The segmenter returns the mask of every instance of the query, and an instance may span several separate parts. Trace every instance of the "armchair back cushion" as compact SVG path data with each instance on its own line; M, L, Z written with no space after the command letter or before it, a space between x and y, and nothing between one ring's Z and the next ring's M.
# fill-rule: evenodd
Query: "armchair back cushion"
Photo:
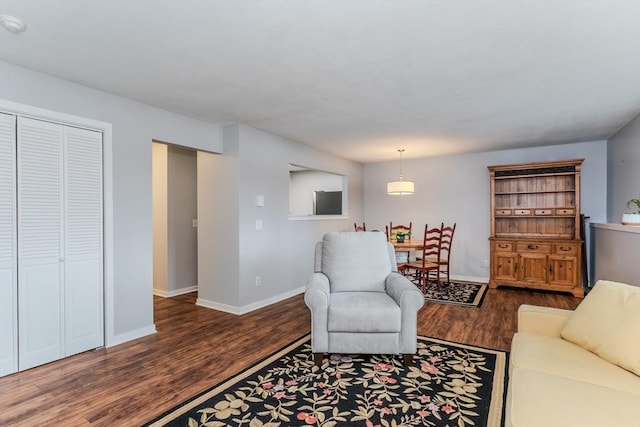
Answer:
M385 292L385 281L388 275L393 271L392 264L396 262L391 257L384 233L368 232L351 232L343 233L331 232L324 235L322 246L322 271L329 279L331 292Z

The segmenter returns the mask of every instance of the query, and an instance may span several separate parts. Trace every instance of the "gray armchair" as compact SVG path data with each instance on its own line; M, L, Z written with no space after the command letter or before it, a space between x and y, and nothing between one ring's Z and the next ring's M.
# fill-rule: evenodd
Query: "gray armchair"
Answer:
M305 294L305 302L311 311L312 334L311 341L315 364L320 365L324 353L371 354L403 354L405 365L409 364L417 349L417 313L424 303L424 296L409 280L397 272L394 248L386 239L384 233L374 232L356 232L340 233L333 232L325 234L322 242L316 244L315 261L315 272L308 281Z

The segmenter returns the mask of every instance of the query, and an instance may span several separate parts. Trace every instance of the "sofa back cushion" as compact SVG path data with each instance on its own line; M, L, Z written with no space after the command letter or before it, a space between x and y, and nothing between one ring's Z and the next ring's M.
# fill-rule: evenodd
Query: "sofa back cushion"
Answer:
M385 292L385 280L392 270L392 261L384 233L374 232L347 232L343 233L331 232L324 235L322 246L322 271L329 279L332 292L347 292L362 291Z
M570 316L561 332L563 338L598 355L608 361L640 376L640 287L615 282L600 280Z

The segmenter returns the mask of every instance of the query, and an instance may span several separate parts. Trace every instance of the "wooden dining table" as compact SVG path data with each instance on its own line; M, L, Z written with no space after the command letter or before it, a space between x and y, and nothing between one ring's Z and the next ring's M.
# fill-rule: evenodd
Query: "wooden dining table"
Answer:
M405 240L404 242L400 243L394 240L391 240L390 243L392 243L396 252L403 252L422 251L424 244L424 240Z

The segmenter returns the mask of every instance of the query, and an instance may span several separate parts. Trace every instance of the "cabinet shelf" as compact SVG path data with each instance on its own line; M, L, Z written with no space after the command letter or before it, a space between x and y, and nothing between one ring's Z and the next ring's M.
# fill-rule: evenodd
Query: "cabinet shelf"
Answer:
M493 194L497 196L506 195L518 195L535 194L539 194L562 193L575 193L576 189L564 189L562 190L546 190L524 191L518 191L500 192L496 192Z
M531 174L525 173L517 175L505 176L495 176L494 179L497 180L505 180L522 178L541 177L569 176L576 174L573 172L565 172L563 173L549 173Z
M562 218L569 219L573 220L573 215L498 215L495 220L497 221L501 219L514 219L512 218L521 219L534 219L557 218Z

